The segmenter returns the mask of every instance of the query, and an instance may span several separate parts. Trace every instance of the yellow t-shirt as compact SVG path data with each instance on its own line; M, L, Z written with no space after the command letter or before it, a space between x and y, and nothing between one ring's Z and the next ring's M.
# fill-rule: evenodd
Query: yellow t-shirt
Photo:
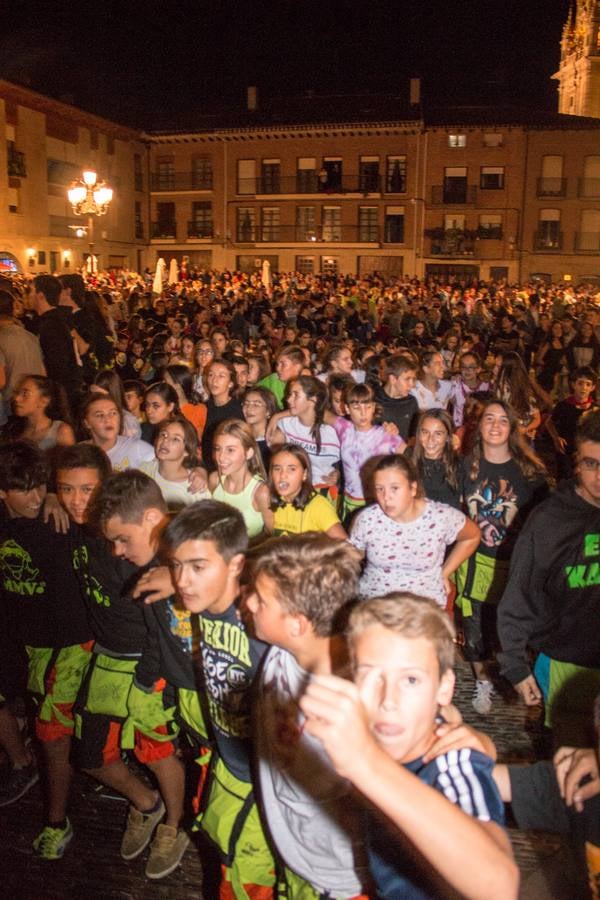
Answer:
M310 531L325 532L340 521L335 510L330 502L323 496L316 494L303 509L296 509L290 502L276 509L274 516L274 535L297 534L305 533Z

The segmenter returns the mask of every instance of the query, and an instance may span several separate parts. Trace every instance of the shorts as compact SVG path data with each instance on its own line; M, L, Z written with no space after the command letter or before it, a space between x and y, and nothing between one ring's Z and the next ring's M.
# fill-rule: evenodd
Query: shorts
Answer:
M553 729L555 746L565 745L578 747L595 746L596 740L593 729L593 715L595 698L600 694L600 669L584 667L550 658L541 652L535 661L534 674L544 697L545 705L545 724Z
M460 608L465 619L472 615L470 607L471 601L485 602L498 604L504 591L508 577L509 562L477 552L463 562L456 571L455 576L457 591L456 603Z
M174 741L178 732L174 719L174 691L170 686L147 693L134 686L134 676L139 658L121 658L95 653L87 670L75 707L75 738L73 756L75 764L81 769L95 769L118 762L122 749L133 749L138 760L143 763L150 763L172 755L175 751Z
M469 662L484 662L492 659L499 646L497 634L497 608L495 604L470 600L470 615L465 616L459 603L455 602L454 611L457 630L463 635L462 651L464 658Z
M83 644L78 644L58 649L39 647L26 647L29 659L27 689L33 694L37 702L36 735L41 742L50 742L65 737L71 737L74 729L74 718L73 709L84 675L90 662L93 640Z
M321 893L310 884L291 870L284 866L278 874L277 889L277 895L278 900L329 900L329 898L337 900L369 900L368 895L364 894L356 895L351 898L340 898L340 894Z
M223 880L220 892L221 900L228 898L240 900L265 900L272 896L276 880L274 859L263 830L251 783L241 781L229 771L221 759L215 755L212 761L202 809L195 830L199 827L219 852L222 866Z

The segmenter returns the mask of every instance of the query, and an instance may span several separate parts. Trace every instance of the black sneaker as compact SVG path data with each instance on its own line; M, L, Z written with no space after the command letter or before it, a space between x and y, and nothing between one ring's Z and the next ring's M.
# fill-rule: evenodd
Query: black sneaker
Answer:
M17 801L29 791L39 781L39 773L37 768L33 763L29 765L21 768L12 768L6 782L0 786L0 807L7 806Z

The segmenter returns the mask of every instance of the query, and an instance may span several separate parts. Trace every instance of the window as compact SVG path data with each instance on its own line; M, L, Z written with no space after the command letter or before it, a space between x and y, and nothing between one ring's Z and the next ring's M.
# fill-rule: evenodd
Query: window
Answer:
M142 214L142 205L140 201L135 201L134 210L135 234L135 239L143 239L144 235L143 223Z
M386 243L404 243L404 224L405 208L402 206L387 206L385 212L385 235L384 239Z
M266 194L275 194L280 193L280 159L266 159L262 161L261 172L261 193Z
M280 240L280 209L277 207L264 207L261 214L262 216L261 239L264 242L275 242Z
M295 267L298 272L305 275L314 273L314 266L315 258L310 256L296 256L296 265Z
M406 193L406 156L388 156L386 162L386 193Z
M444 203L454 204L457 203L465 203L467 200L467 167L446 167L444 171L443 199Z
M253 159L240 159L237 163L237 194L256 194L256 161Z
M46 251L40 250L38 250L37 255L37 262L39 266L44 265L46 265Z
M157 178L158 190L174 190L175 178L174 161L171 159L159 159L157 162Z
M341 207L329 207L327 206L322 208L322 239L325 241L341 241Z
M483 190L498 190L504 188L504 167L482 167L480 175L480 188Z
M453 149L466 147L466 134L461 134L452 133L448 135L448 147Z
M328 157L323 159L323 164L321 169L318 174L319 186L320 190L326 192L339 192L342 188L342 174L343 162L341 157Z
M6 274L7 273L18 273L20 270L19 264L17 258L10 253L4 251L0 251L0 273Z
M316 240L317 236L316 231L316 208L313 206L298 206L296 209L296 241L307 241Z
M478 236L483 239L502 239L502 216L499 214L494 214L486 213L479 216L479 221Z
M563 157L555 155L547 155L542 158L542 170L541 177L538 181L538 196L564 196L565 182L562 176L563 172Z
M18 213L19 209L20 202L19 197L19 193L20 189L15 187L8 187L7 191L8 207L8 211L13 214Z
M143 191L143 179L142 158L141 154L136 153L134 156L134 186L135 190L140 192Z
M339 262L338 258L326 256L322 256L321 259L321 273L324 275L337 275L339 271Z
M68 187L72 182L80 177L81 173L79 168L73 164L59 160L51 159L47 159L47 183Z
M503 137L501 133L483 133L483 143L484 147L491 148L501 147L503 143Z
M212 160L210 157L195 157L192 161L192 189L199 190L211 190L213 185Z
M58 251L50 251L50 272L53 274L58 271Z
M581 216L581 224L580 231L577 237L577 250L584 251L596 251L600 250L600 210L596 209L587 209L582 211Z
M363 206L359 207L358 240L362 242L373 242L378 241L378 207Z
M157 221L154 225L153 230L153 237L176 237L175 204L172 202L159 202L157 205Z
M361 156L359 163L359 190L363 193L368 193L379 192L379 157L365 156Z
M17 150L14 141L9 140L7 143L7 173L9 177L26 177L27 173L26 168L25 154Z
M254 242L256 238L256 213L254 207L237 207L237 240L240 242Z
M539 213L538 228L536 239L536 249L547 250L560 249L561 240L560 223L560 210L556 209L541 209Z
M318 181L316 167L316 158L300 158L297 160L296 183L296 189L298 193L316 193L318 189Z
M212 202L208 201L200 201L192 203L192 233L189 234L190 237L204 238L208 238L212 237L213 229Z
M444 231L446 232L455 230L464 231L465 227L465 215L455 215L451 214L444 216Z
M584 163L584 168L583 179L580 180L579 191L579 196L584 197L600 197L600 156L595 155L586 157Z

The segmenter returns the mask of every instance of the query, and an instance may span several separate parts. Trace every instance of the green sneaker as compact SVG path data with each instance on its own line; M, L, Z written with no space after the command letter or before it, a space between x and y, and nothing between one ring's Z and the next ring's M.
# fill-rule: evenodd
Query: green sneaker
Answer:
M40 857L47 860L56 860L62 857L67 846L73 837L74 832L70 822L67 818L65 828L56 828L49 826L44 827L44 828L33 842L33 848Z
M154 830L165 814L165 808L161 799L155 812L145 814L130 806L126 827L121 844L121 857L128 861L134 859L141 854L151 841Z
M150 852L145 870L146 876L150 879L157 880L166 876L173 872L179 864L190 843L188 835L182 830L168 825L160 824L157 828L155 836L150 848Z

